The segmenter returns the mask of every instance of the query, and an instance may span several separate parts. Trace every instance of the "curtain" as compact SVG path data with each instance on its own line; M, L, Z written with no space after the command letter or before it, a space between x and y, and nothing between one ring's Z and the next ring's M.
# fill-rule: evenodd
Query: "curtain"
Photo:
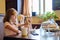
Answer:
M29 0L24 0L23 10L23 14L26 16L30 16L29 9L29 5L28 7L29 3Z

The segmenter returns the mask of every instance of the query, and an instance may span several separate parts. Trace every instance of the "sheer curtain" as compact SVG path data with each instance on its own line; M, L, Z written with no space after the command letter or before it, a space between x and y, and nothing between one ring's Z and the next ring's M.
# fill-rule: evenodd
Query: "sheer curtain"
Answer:
M32 15L32 12L36 12L36 15L39 15L46 14L44 13L49 11L52 12L53 11L52 8L52 0L29 0L29 7L30 15Z
M52 8L52 0L45 0L45 12L49 12L48 11L52 12L53 11Z

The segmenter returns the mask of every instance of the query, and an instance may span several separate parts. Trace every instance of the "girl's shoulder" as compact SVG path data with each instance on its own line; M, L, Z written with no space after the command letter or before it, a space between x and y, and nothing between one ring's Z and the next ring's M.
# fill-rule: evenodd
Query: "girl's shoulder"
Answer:
M4 24L9 24L9 22L5 22Z
M9 22L5 22L4 25L6 26L11 24Z

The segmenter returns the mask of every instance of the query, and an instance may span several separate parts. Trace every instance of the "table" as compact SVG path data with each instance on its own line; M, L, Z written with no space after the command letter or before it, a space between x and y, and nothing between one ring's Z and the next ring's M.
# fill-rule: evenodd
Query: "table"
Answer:
M38 35L34 35L30 34L29 33L28 38L24 38L18 37L5 37L4 40L10 40L8 39L12 40L10 39L15 40L40 40L40 32L37 32L41 30L39 29L38 29L34 32L38 33Z
M41 29L36 29L36 31L35 32L39 35L35 35L29 34L28 38L22 38L18 37L13 39L14 40L60 40L60 32L44 32L44 30L40 28ZM57 33L57 35L54 34ZM58 35L58 33L59 33L59 34ZM11 39L11 38L10 37L10 39Z
M51 31L47 31L41 28L40 31L40 40L60 40L60 31L56 31L52 32Z

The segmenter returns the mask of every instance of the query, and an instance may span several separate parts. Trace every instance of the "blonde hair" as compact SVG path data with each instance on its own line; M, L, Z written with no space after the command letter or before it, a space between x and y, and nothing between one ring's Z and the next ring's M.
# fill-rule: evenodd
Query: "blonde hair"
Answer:
M9 22L10 20L10 18L11 16L16 14L16 10L13 8L9 8L11 9L8 9L3 20L3 22Z

